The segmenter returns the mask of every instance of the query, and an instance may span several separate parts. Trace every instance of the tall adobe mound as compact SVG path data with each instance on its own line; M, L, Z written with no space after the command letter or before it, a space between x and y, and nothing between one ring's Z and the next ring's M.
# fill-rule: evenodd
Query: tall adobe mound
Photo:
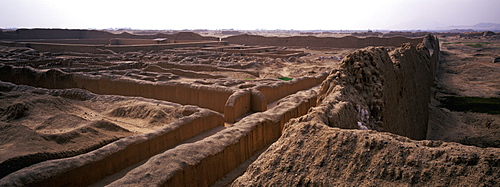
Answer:
M457 143L445 143L438 141L417 141L404 137L385 132L340 129L328 127L317 118L309 119L302 117L290 124L280 139L276 142L253 163L249 167L245 174L235 180L231 186L482 186L498 186L500 182L498 175L500 171L500 148L482 148L462 145Z
M486 149L436 141L417 141L411 139L425 139L427 130L428 106L439 50L437 38L429 35L417 47L407 44L391 51L384 48L370 47L353 52L344 59L340 69L332 71L328 78L323 82L318 97L318 106L310 110L308 114L292 120L286 125L282 136L247 169L246 173L234 181L233 186L296 186L300 185L315 186L404 186L408 185L427 186L440 186L457 185L472 186L477 184L498 185L500 181L497 175L500 171L500 150L493 148ZM365 130L351 130L336 128L356 128Z
M389 52L386 48L372 47L358 50L350 54L342 61L341 68L333 71L322 84L318 98L318 103L323 103L314 111L329 118L325 123L333 127L349 128L372 129L380 131L387 131L414 139L426 139L428 112L428 105L430 97L430 89L433 83L435 67L438 57L435 51L439 51L437 39L432 36L427 36L422 43L415 47L409 44L405 44L401 47ZM337 111L346 111L343 115L350 120L342 123L332 119Z

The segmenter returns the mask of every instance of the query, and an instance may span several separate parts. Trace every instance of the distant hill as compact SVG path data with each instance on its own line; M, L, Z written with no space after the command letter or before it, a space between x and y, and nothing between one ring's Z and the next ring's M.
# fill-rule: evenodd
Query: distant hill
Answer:
M442 28L439 29L443 29L445 30L458 29L462 29L466 30L467 29L471 29L477 31L492 31L499 32L500 30L500 24L494 23L480 23L470 26L450 26Z

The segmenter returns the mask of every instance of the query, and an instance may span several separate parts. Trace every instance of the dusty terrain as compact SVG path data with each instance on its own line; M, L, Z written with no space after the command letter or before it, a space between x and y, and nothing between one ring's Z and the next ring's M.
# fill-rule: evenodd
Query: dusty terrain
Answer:
M446 37L441 40L441 61L439 65L439 70L437 74L436 89L436 100L432 100L430 107L430 113L431 117L429 124L428 139L458 142L467 145L472 145L482 147L500 147L500 141L497 140L500 135L500 116L498 112L500 103L492 101L491 105L496 112L492 111L488 113L484 112L455 110L449 107L443 107L446 97L469 98L479 97L480 98L500 98L500 63L494 63L495 57L499 57L500 51L500 40L490 37L470 37L466 35L459 37Z
M500 39L473 35L440 36L441 56L431 97L427 140L419 141L391 133L374 131L392 131L379 119L391 111L378 108L382 104L377 92L383 84L384 78L377 75L379 69L368 67L347 92L359 94L349 99L356 100L353 111L370 111L374 116L343 127L347 128L375 130L349 130L333 127L334 120L326 124L314 117L333 118L327 113L313 113L294 120L286 126L283 136L262 154L233 185L238 186L282 185L359 186L451 186L469 185L490 186L499 185L500 147L500 115L463 111L455 111L442 106L447 96L462 97L500 98L500 63L493 63L493 59L500 54ZM44 84L51 88L30 87L0 81L0 168L8 168L0 173L0 184L9 184L8 180L1 181L2 177L23 168L46 160L71 157L95 150L117 140L143 134L153 133L204 107L173 103L156 98L133 97L129 94L97 94L81 89L60 89L50 84L26 81L26 76L13 77L3 77L3 81L22 82L29 85ZM195 47L149 51L119 52L104 50L99 54L75 52L43 52L24 47L10 47L0 46L0 72L21 72L36 81L51 76L62 79L68 76L131 82L141 85L159 85L172 83L197 87L210 87L237 92L309 76L319 76L326 72L330 73L342 68L342 60L357 49L343 48L280 46L280 49L303 50L307 55L299 57L279 58L248 56L236 53L202 51ZM177 154L189 154L209 148L218 139L226 139L225 135L206 138L218 132L232 133L229 128L237 123L224 123L225 127L216 128L177 146L178 150L166 151L150 160L142 160L142 166L135 165L93 185L113 184L117 186L128 183L111 182L125 176L124 180L133 181L133 177L139 176L144 181L152 180L152 175L142 173L163 167L171 161L181 167L191 164ZM349 35L345 33L299 33L276 32L268 33L262 31L261 35L282 37L291 36L341 37ZM337 89L330 79L322 84L331 84L331 88L311 88L309 96L320 92L318 103L327 97L335 97L326 93ZM280 103L279 98L267 106L268 111L278 113L293 100L284 100ZM405 35L405 33L379 33L370 32L351 34L363 37L387 37ZM235 169L237 174L215 184L224 186L245 170L246 166ZM230 32L222 33L206 32L204 36L225 37L242 33ZM404 87L403 99L412 100L411 94L413 87ZM406 33L409 37L420 37L427 33ZM241 133L246 126L234 128L235 134ZM408 112L408 106L395 105L400 110ZM385 119L398 122L418 119ZM204 155L198 154L187 160L212 154L208 151ZM394 52L395 47L385 47L383 51ZM253 110L241 118L260 113ZM259 121L259 117L250 117L245 121ZM192 142L206 142L206 147ZM374 76L362 80L366 73ZM211 110L219 115L226 111ZM365 117L361 114L351 120ZM161 184L154 181L146 184Z
M500 184L499 169L500 151L498 146L499 138L499 115L486 114L469 111L450 111L440 103L445 95L459 96L498 97L499 64L492 63L498 53L498 40L487 38L477 38L472 41L474 46L468 46L469 38L457 37L452 40L458 44L444 44L442 51L443 56L439 62L435 90L437 99L431 99L429 115L428 140L418 141L390 133L332 128L331 120L319 117L324 109L318 108L287 124L284 134L251 165L244 174L233 182L231 186L274 186L278 185L293 186L496 186ZM339 97L339 91L350 87L349 82L344 88L338 87L334 89L324 88L320 90L333 90L334 94L328 94L324 97ZM329 85L345 85L339 80L333 79ZM476 42L486 42L487 47L475 45ZM493 111L498 110L499 104L493 102ZM329 107L326 103L319 106ZM350 92L342 90L342 94ZM351 101L357 102L358 98Z
M123 96L97 95L81 89L47 89L25 86L19 86L1 81L0 110L2 133L0 164L7 169L2 171L2 177L23 167L50 159L70 157L97 149L120 138L152 132L165 126L183 116L184 106L164 101ZM261 84L279 81L279 77L294 78L306 76L314 76L329 71L337 66L341 58L355 49L323 48L292 48L296 50L302 50L309 55L301 57L277 58L244 56L236 54L201 51L197 48L188 48L146 52L142 51L117 53L112 51L104 51L100 54L70 52L50 53L23 47L10 47L0 46L1 68L5 71L10 71L10 67L19 67L28 74L39 72L41 77L48 76L52 73L73 73L94 76L105 76L148 83L173 81L185 84L215 85L237 89L251 87ZM9 80L18 81L23 78L8 77ZM38 81L27 81L31 85L36 85Z

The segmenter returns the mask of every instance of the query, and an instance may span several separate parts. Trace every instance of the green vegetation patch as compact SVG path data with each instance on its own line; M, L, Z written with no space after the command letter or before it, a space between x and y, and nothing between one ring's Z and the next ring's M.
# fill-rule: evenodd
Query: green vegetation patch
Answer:
M470 43L465 45L471 47L476 48L481 48L485 46L483 45L491 44L491 42L480 42L476 43Z
M277 78L281 80L288 81L293 80L293 78L285 77L279 77Z
M444 107L454 111L464 111L462 112L468 111L473 112L486 113L495 115L500 114L500 98L493 98L471 97L448 96L447 96L446 96L441 102Z

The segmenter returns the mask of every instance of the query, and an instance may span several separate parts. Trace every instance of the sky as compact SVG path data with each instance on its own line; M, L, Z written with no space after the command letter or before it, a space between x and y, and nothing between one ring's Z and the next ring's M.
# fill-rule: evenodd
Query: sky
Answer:
M272 30L278 29L285 30L385 30L432 29L454 25L472 25L483 22L488 23L500 23L500 0L345 0L341 1L333 0L179 0L140 0L136 1L122 0L0 0L0 28L57 28L80 29L97 29L122 28L164 30L199 29L209 29L213 30L222 29L249 30L261 29Z

